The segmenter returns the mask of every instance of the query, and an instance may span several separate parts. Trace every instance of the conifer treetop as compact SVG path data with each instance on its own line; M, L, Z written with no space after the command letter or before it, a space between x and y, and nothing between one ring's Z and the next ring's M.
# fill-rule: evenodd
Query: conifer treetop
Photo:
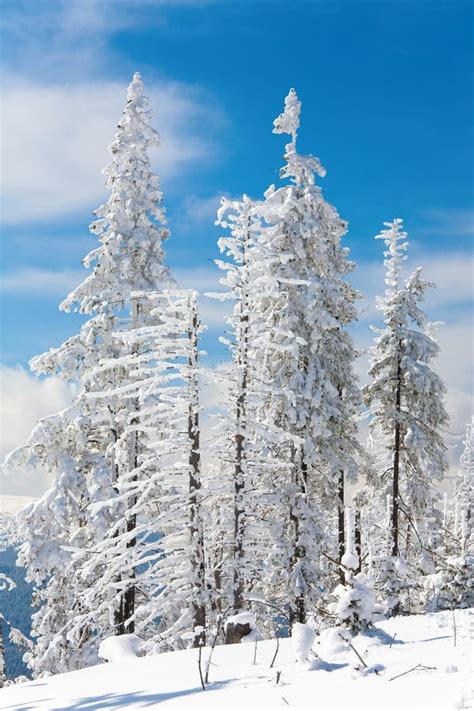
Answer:
M291 88L285 99L285 107L283 112L274 120L273 124L274 126L273 133L280 134L285 133L291 135L294 142L296 141L297 131L300 125L301 102L298 98L295 89Z
M95 211L96 218L90 226L90 231L99 238L100 246L89 253L83 261L86 268L92 268L92 272L63 302L60 307L64 311L75 309L85 313L110 310L119 307L130 300L132 292L157 290L175 285L168 269L164 263L163 243L169 236L159 179L151 170L149 150L158 147L160 142L158 133L151 126L152 114L139 72L135 73L127 92L127 102L117 128L115 139L108 148L113 158L103 171L106 185L110 190L110 198Z
M387 269L385 279L385 283L389 290L395 291L398 289L401 266L404 261L408 258L404 253L408 250L409 243L407 239L407 234L403 229L403 220L399 218L395 218L392 222L384 222L385 229L375 236L375 239L383 239L388 249L384 253L385 258L384 265Z
M285 107L283 112L275 119L273 133L280 134L285 133L291 135L291 142L285 146L285 153L284 157L286 164L280 171L282 179L289 178L295 185L303 187L314 185L315 181L315 174L324 177L326 172L319 159L311 155L305 156L298 154L296 150L296 145L297 131L300 125L301 102L298 98L295 89L291 88L285 100Z

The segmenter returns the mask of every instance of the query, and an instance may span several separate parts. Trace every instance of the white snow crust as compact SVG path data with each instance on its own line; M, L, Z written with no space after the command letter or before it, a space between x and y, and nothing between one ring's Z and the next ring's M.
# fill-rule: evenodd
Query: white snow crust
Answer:
M469 709L470 690L470 626L474 621L474 609L458 610L454 612L456 624L456 647L454 643L453 617L451 611L415 616L395 617L376 625L376 631L355 637L350 641L369 667L360 671L361 665L353 650L336 636L342 644L336 649L317 636L313 649L318 655L319 663L308 668L295 664L293 643L290 639L280 640L280 648L273 667L269 668L276 649L275 639L257 643L256 664L253 664L254 646L239 644L215 647L208 688L202 691L198 671L198 649L192 649L139 658L126 657L119 662L103 664L2 689L0 700L2 711L25 709L67 711L86 709L141 711L157 709L281 709L289 707L316 709L357 709L367 711L390 709ZM210 649L203 649L204 664ZM282 672L277 685L276 672ZM407 675L403 673L421 664Z

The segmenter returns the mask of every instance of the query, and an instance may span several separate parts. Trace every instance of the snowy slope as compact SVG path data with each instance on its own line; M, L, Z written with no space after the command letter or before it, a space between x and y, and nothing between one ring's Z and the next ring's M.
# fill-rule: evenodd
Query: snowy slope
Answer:
M296 664L291 640L282 640L274 668L269 668L275 649L275 640L258 642L257 663L253 665L254 643L216 647L208 690L201 691L197 662L197 650L189 650L105 664L75 672L37 680L4 689L0 705L4 711L87 710L187 708L191 709L270 708L355 709L469 709L470 630L474 621L474 610L456 610L456 641L455 645L452 613L444 612L422 616L398 617L377 625L379 636L358 636L352 643L369 666L378 668L378 676L372 671L365 675L353 669L360 664L352 649L337 650L336 638L317 641L313 648L324 661L315 669L308 669L309 664ZM395 680L391 678L420 664L431 669L420 668ZM275 683L276 671L281 672L280 684ZM395 640L390 649L390 640L395 635Z

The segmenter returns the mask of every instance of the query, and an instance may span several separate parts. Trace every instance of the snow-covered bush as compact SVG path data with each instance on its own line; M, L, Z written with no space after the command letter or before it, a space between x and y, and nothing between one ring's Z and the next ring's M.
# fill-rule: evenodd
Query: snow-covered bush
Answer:
M335 618L337 624L348 628L351 632L356 633L369 626L372 622L375 604L375 600L370 580L366 574L354 572L359 568L359 559L356 554L348 552L341 558L341 564L344 574L344 582L337 585L331 596L337 599L328 605L328 610Z
M474 606L474 556L466 554L466 555L448 557L439 565L436 573L426 576L424 583L425 592L428 596L426 607L429 611L444 609L465 608Z

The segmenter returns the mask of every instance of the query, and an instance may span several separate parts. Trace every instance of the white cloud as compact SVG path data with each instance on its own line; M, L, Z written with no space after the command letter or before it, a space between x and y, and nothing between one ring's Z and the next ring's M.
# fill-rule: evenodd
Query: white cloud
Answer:
M470 209L442 208L431 208L418 211L421 217L425 220L426 224L416 230L418 234L426 235L449 236L455 237L458 236L474 236L474 210Z
M183 202L178 213L177 213L175 222L180 228L186 230L195 229L196 226L204 224L213 225L216 219L216 214L220 204L221 197L224 193L205 197L200 197L191 195L186 197Z
M73 213L83 209L90 211L98 206L105 193L101 171L110 159L107 149L113 138L126 97L126 85L116 82L83 82L71 85L47 85L10 77L3 90L2 133L3 218L6 223L24 222ZM192 161L209 159L213 153L212 128L221 117L215 106L197 89L180 83L162 81L145 87L157 116L154 122L162 137L162 145L153 158L155 171L165 179L180 173Z
M0 366L0 391L2 403L0 425L0 457L2 458L12 450L25 444L34 426L40 418L62 410L70 404L75 389L56 377L40 379L33 376L23 369ZM0 480L0 488L2 495L17 495L36 496L42 493L48 484L48 478L46 472L38 472L37 477L28 476L15 478L2 476Z
M21 72L31 77L49 77L54 80L76 81L87 76L103 76L106 71L115 71L118 57L122 66L126 57L118 55L110 45L111 40L117 33L148 27L163 28L174 19L168 12L176 7L203 7L217 0L42 0L16 0L2 8L2 25L4 42L8 42L7 51L3 52L3 62L7 71Z
M16 271L8 272L1 277L0 289L4 292L13 293L21 293L64 296L83 280L87 274L85 270L68 270L58 271L30 268L24 268Z

